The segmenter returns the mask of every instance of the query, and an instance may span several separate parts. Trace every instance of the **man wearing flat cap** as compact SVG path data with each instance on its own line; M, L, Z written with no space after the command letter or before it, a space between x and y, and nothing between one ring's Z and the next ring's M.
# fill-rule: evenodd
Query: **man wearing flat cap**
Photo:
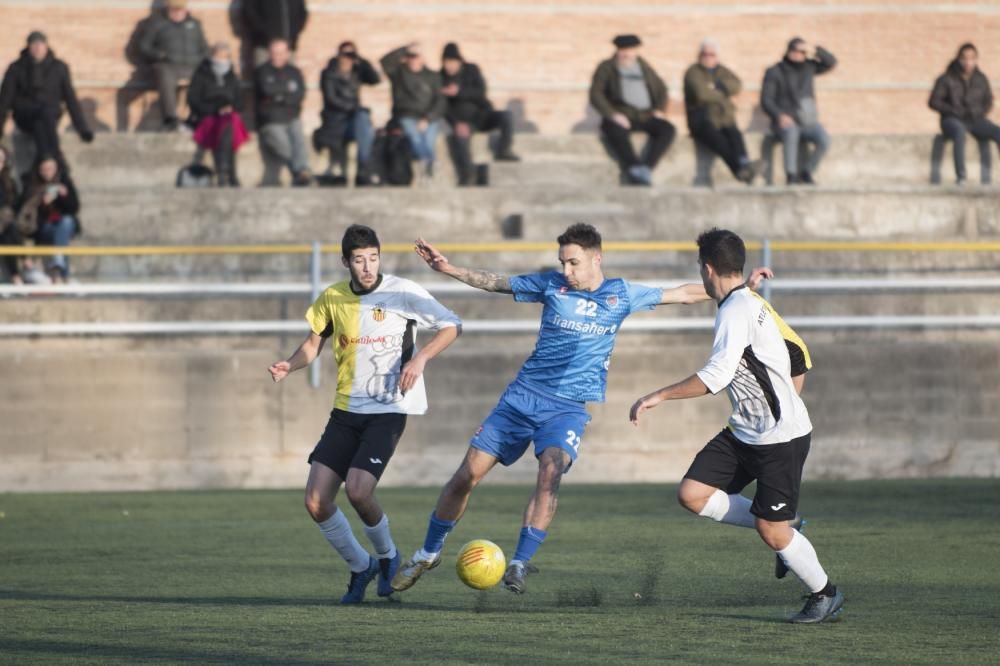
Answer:
M12 111L16 126L23 132L33 137L36 149L36 156L49 155L56 156L61 164L65 164L60 147L57 125L64 105L69 112L73 125L83 141L88 143L93 140L93 133L88 126L72 84L69 67L54 56L43 33L36 31L28 35L27 46L22 51L19 58L10 65L5 74L0 92L0 137L8 113Z
M590 90L590 102L601 116L601 130L614 154L621 164L628 184L651 186L651 172L670 146L676 134L675 128L666 118L668 99L668 87L650 65L638 55L641 41L636 35L618 35L613 41L616 50L614 56L600 63L594 73ZM632 146L629 133L642 131L649 135L641 159Z

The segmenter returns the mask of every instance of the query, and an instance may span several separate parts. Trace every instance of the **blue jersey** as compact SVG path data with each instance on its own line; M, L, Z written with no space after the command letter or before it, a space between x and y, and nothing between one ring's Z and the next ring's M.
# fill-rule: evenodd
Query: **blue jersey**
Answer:
M605 401L606 377L616 336L624 319L637 310L654 308L662 299L662 289L630 284L622 279L608 279L594 292L578 291L571 288L561 273L553 271L510 278L514 299L519 302L540 302L544 304L540 330L534 351L522 368L516 380L564 399L582 402L601 402Z

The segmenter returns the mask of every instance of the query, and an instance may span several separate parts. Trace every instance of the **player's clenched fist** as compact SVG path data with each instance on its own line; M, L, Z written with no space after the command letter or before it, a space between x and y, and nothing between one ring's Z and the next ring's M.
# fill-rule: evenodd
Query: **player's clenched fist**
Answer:
M291 367L289 361L280 361L273 364L269 367L269 371L272 377L272 380L276 383L287 377L291 370Z

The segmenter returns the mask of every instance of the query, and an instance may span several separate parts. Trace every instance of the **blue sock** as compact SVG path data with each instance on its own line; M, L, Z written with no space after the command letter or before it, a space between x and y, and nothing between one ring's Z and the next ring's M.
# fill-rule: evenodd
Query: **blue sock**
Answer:
M535 554L547 536L547 532L536 528L528 527L523 527L520 534L516 550L513 559L523 562L528 562Z
M457 521L440 520L433 511L430 517L424 544L423 549L426 553L433 554L440 553L443 548L444 542L447 536L457 523Z

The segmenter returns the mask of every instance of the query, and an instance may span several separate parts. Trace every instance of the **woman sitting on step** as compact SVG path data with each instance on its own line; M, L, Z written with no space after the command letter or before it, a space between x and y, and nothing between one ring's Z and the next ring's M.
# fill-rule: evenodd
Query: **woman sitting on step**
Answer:
M199 162L204 150L212 151L219 186L239 187L236 165L236 152L250 137L239 113L242 106L240 84L234 72L229 45L220 42L213 46L210 57L201 63L192 76L188 94L188 103L192 113L187 123L194 128L194 139L200 148L194 161Z

